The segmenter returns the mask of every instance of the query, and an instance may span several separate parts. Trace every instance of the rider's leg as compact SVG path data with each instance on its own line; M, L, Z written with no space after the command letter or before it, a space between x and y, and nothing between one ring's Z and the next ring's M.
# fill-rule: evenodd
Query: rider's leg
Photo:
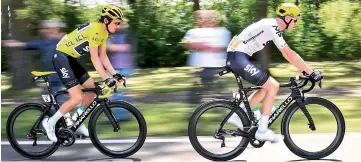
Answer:
M283 137L281 135L277 135L272 132L272 131L268 129L268 120L270 116L273 104L277 95L278 90L280 85L279 84L274 78L270 77L267 81L263 86L263 87L267 92L267 93L263 101L262 110L262 116L259 123L259 127L255 135L256 139L264 141L278 142L282 140Z
M95 93L91 92L86 92L83 98L81 106L84 106L82 107L87 108L94 99L96 95ZM95 88L94 80L92 78L88 77L85 78L85 79L87 78L87 80L83 82L81 79L81 82L83 87L86 88ZM78 128L76 131L76 134L81 134L87 137L89 136L89 132L83 122Z
M253 107L259 103L263 100L265 96L267 91L264 89L260 89L251 94L248 98L250 106L251 107Z
M56 51L52 59L54 68L65 87L67 88L70 96L70 99L66 101L61 105L59 110L51 117L49 118L45 118L42 122L42 124L45 129L50 140L56 142L57 138L55 134L55 126L57 122L63 115L67 113L76 106L81 103L83 99L83 95L81 89L80 83L78 79L76 74L79 73L79 69L73 67L73 64L77 62L77 60L59 51Z
M253 107L262 101L266 94L266 90L262 89L259 89L251 94L248 98L249 102L249 106L252 108ZM241 120L235 112L229 119L228 122L229 122L234 125L241 129L243 128L243 125ZM245 111L246 111L246 109L243 103L241 103L240 107Z
M51 117L47 120L43 120L42 124L45 129L50 140L51 140L54 142L58 141L57 140L57 138L55 134L55 126L57 122L63 115L67 113L73 108L77 105L80 104L83 99L83 97L80 85L77 85L67 90L69 91L70 99L63 103L58 111Z
M88 107L90 104L94 99L96 95L95 93L91 92L86 92L84 97L83 100L82 104L84 107ZM95 88L95 84L93 79L91 78L88 79L81 85L85 88Z
M262 86L267 80L268 79L268 75L265 71L254 64L250 61L250 56L247 54L240 52L228 52L227 59L227 64L232 70L232 72L240 76L247 81L253 84L258 86ZM260 102L261 102L264 97L266 93L266 90L262 89L261 89L254 92L253 93L248 99L251 108L252 107L256 105ZM239 128L240 128L244 127L239 117L235 114L233 114L228 121L229 122L235 125ZM242 102L240 106L243 110L247 110Z
M77 59L69 59L70 64L72 69L76 69L74 72L74 74L80 85L81 85L85 88L95 88L94 80L92 79L86 69L79 63ZM86 109L94 99L96 95L95 93L91 92L86 92L81 103L80 108ZM75 133L77 134L81 134L87 137L89 136L89 132L83 122L78 128Z
M279 89L279 84L273 77L269 77L268 81L263 85L263 87L267 92L267 93L263 101L262 110L262 117L263 119L267 119L267 121L261 120L260 127L258 128L262 131L264 131L267 129L268 125L268 119L271 113L272 106L275 100L277 93Z

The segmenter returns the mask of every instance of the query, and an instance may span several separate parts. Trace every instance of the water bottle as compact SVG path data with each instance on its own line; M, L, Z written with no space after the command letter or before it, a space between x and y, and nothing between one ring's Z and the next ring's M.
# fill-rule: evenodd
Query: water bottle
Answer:
M259 109L260 108L254 107L252 111L253 111L255 119L258 120L260 120L262 114L261 113ZM276 109L277 109L278 105L272 105L271 115Z
M75 121L76 121L79 116L84 112L84 107L82 106L80 106L77 111L77 112L74 113L72 117L72 120Z

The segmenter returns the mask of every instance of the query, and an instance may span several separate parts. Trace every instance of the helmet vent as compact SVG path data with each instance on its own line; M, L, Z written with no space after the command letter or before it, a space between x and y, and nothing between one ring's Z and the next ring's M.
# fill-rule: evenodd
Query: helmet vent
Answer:
M108 13L115 17L117 17L117 15L112 11L108 11Z
M282 9L280 9L279 12L281 13L285 13L286 11Z

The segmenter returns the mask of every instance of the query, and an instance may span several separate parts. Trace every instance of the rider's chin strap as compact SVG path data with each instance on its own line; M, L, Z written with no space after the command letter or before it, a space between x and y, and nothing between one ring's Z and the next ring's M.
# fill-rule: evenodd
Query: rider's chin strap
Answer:
M110 32L108 28L108 26L111 22L112 21L107 21L109 22L105 24L106 26L106 28L108 32L109 34Z
M106 26L106 28L108 32L109 34L110 32L108 28L108 25L111 23L112 19L106 16L105 18L107 18L108 22L109 23L104 23ZM103 21L104 21L104 20L103 19Z
M292 19L288 22L286 22L285 17L286 16L281 16L283 17L279 16L285 23L286 24L286 28L284 29L288 29L289 26L292 21Z

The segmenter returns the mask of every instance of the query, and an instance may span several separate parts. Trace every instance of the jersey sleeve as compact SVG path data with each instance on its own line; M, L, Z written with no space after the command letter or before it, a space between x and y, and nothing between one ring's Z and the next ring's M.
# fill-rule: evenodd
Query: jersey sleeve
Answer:
M278 26L273 26L271 30L272 35L274 44L280 49L284 48L284 47L288 46L286 42L283 37L283 33L279 28Z
M45 41L43 40L32 40L34 41L30 41L25 43L25 49L37 49L42 47L45 43Z

